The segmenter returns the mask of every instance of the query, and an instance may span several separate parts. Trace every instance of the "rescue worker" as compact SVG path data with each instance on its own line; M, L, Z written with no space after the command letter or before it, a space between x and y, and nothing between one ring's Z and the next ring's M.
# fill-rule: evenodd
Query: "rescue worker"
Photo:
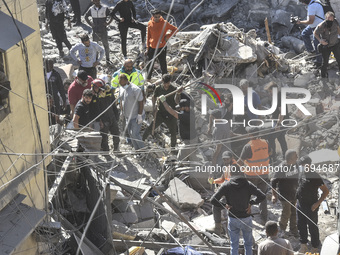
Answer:
M252 183L265 194L267 193L269 180L268 176L269 170L269 156L270 152L268 142L265 140L259 137L259 127L247 127L246 129L251 139L243 148L241 154L240 158L238 161L239 165L244 166L245 164L245 174L248 179ZM267 217L267 199L265 199L260 203L259 210L260 208L261 223L265 224Z
M94 79L91 86L93 93L97 96L92 100L96 105L98 114L104 113L99 117L100 123L100 129L102 140L101 146L103 151L109 151L108 136L109 131L113 135L113 139L114 151L118 151L120 139L119 138L119 132L118 121L115 116L115 112L117 111L115 102L115 98L113 90L110 86L105 84L105 82L101 79Z

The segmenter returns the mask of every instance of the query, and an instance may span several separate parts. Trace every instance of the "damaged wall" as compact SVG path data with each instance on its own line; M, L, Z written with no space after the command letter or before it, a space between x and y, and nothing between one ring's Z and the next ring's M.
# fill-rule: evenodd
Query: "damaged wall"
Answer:
M45 209L45 196L44 192L45 188L43 164L39 164L38 167L32 169L13 181L13 178L41 160L41 156L33 155L36 153L41 153L39 139L41 139L45 153L49 151L49 136L48 121L46 111L36 108L38 121L40 126L41 133L39 134L37 128L32 108L29 97L29 87L24 58L20 42L9 49L4 54L4 64L7 77L11 83L12 91L18 94L9 93L9 102L10 112L5 119L0 122L1 142L0 147L0 152L8 152L29 153L34 156L23 156L19 158L15 155L10 156L4 155L0 155L0 160L1 164L0 173L2 180L1 186L5 183L10 182L10 184L0 189L1 202L0 205L0 211L8 203L19 193L26 195L26 198L23 203L41 210ZM28 71L31 82L34 103L47 110L46 96L43 71L42 52L38 19L37 4L35 0L22 0L18 1L6 1L10 10L14 13L14 17L21 22L35 31L25 39L29 61ZM15 252L19 252L24 251L23 254L35 254L38 250L38 245L32 234L22 241L19 247L16 247ZM5 6L1 0L0 7L2 12L9 14ZM49 160L44 162L48 164ZM31 230L34 231L34 225Z

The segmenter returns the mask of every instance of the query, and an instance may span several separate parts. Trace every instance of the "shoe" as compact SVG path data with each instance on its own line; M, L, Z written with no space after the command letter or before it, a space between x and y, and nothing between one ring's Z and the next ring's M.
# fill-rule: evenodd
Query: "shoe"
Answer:
M300 248L298 252L304 254L309 251L308 250L307 244L302 244L301 243Z
M222 232L222 224L220 223L215 223L215 226L207 229L205 230L208 232L214 233L220 236Z
M64 53L61 49L61 51L59 51L59 55L62 59L64 57Z
M296 237L294 238L299 238L300 236L298 231L296 230L297 231L293 231L289 232L289 235Z

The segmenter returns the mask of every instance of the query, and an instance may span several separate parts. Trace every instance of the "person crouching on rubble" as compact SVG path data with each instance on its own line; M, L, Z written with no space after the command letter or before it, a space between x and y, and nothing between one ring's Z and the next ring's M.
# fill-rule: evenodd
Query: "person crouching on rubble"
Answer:
M178 161L186 161L190 160L193 161L197 161L197 148L194 147L198 142L197 132L195 126L195 115L194 111L190 106L190 101L186 99L181 99L178 106L181 112L179 112L171 108L166 101L166 97L162 94L159 99L167 111L178 120L179 132L181 138L185 144L184 148L180 148L177 157Z
M113 135L113 139L114 151L118 151L119 147L120 138L119 137L119 132L118 121L116 118L116 114L117 110L115 102L115 97L113 92L114 90L110 85L106 85L102 79L98 79L93 80L91 87L94 95L92 102L96 105L96 108L98 115L101 114L99 118L100 122L100 129L102 140L101 147L103 151L109 151L108 136L109 131Z
M253 242L252 231L251 205L260 203L262 201L266 198L265 194L263 193L247 180L244 174L236 164L234 170L232 168L230 181L224 183L219 190L215 193L211 199L211 203L215 206L229 209L228 218L228 230L230 238L231 255L238 255L240 230L242 232L244 241L245 255L249 255L253 254L252 249ZM226 199L226 204L221 204L220 199L224 196ZM250 198L252 195L256 196L256 200Z
M322 55L323 60L321 70L321 78L327 78L328 74L327 69L331 52L333 52L335 58L338 64L338 68L340 69L340 47L338 35L340 35L340 29L338 21L335 18L335 14L332 12L327 12L325 15L325 20L318 25L314 32L314 37L319 41L318 50Z

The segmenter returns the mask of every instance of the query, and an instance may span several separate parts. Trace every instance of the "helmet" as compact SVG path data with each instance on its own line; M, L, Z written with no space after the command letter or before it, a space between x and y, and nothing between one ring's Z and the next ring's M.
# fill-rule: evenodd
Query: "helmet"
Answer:
M105 83L102 79L96 78L98 79L93 80L91 84L92 89L93 88L96 87L100 89L100 90L104 90L105 88Z

